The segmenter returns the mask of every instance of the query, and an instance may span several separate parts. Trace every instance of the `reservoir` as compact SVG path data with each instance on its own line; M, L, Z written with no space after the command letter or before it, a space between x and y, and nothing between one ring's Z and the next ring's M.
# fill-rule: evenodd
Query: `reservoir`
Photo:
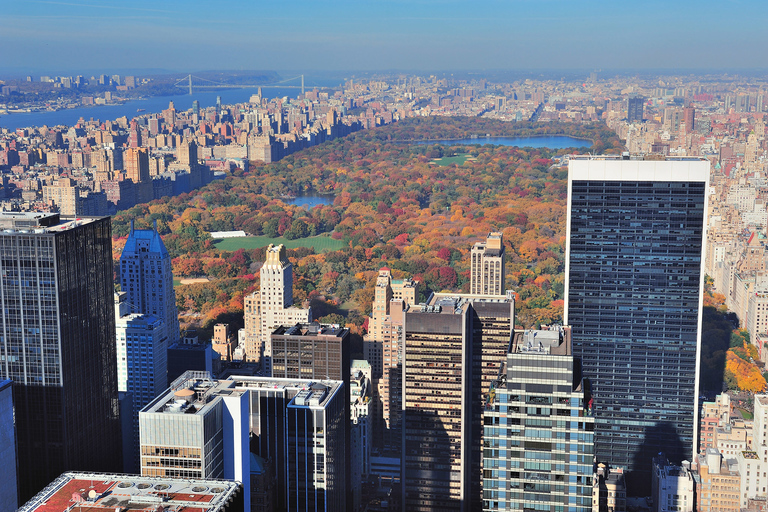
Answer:
M414 144L425 145L435 144L454 145L492 145L524 147L558 149L588 147L592 147L592 141L584 139L580 139L568 136L558 135L552 136L507 137L484 137L460 139L451 139L420 141L413 142Z
M314 207L320 205L332 205L334 200L334 196L329 194L322 194L311 193L292 198L280 198L286 204L296 205L309 210Z

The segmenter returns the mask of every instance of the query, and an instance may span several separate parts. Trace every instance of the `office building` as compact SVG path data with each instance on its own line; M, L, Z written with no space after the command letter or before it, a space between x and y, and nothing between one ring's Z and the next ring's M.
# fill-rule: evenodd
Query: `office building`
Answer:
M644 106L644 101L646 100L642 97L630 97L627 101L627 123L643 123Z
M3 463L3 478L0 482L0 511L4 512L16 510L18 506L17 481L16 437L15 435L12 382L11 380L0 381L0 459Z
M476 242L471 249L471 271L470 294L499 295L505 294L505 280L506 276L504 259L505 253L502 232L493 232L488 234L485 242Z
M572 354L569 328L560 328L544 331L529 330L517 332L506 358L506 367L485 395L483 454L483 510L528 510L534 502L538 510L557 510L588 511L592 509L594 444L593 439L594 419L591 415L588 392L584 389L580 369Z
M663 451L673 463L689 460L696 454L695 437L697 422L703 274L702 270L709 161L691 158L658 160L615 159L608 157L572 157L569 166L566 256L565 323L572 326L574 355L582 361L584 376L591 384L595 419L595 447L597 460L612 466L626 466L629 474L627 482L630 494L647 495L651 474L651 456Z
M280 326L271 334L272 356L272 374L274 378L319 380L324 379L341 380L349 383L350 353L350 337L349 330L335 325L328 325L312 322L290 326Z
M139 434L138 413L148 403L161 393L167 386L167 339L163 322L155 316L131 313L129 305L126 301L126 292L115 293L115 303L118 391L124 393L130 393L130 418L125 423L131 425L131 432L123 431L123 444L129 443L130 460L123 460L126 472L138 473L138 448Z
M205 343L201 343L197 334L194 330L187 330L184 334L179 342L168 345L168 383L172 382L188 370L203 371L203 372L214 373L214 360L217 364L220 360L218 354L213 352L211 344Z
M740 501L741 477L735 459L727 460L715 449L710 447L705 449L703 454L698 456L698 479L696 483L696 512L737 512L741 510Z
M91 512L105 511L150 510L172 510L176 512L239 512L244 510L242 486L237 482L213 479L179 479L119 474L66 472L54 480L42 491L20 508L18 512L55 512L87 510Z
M276 510L300 511L321 510L331 511L350 510L352 504L350 470L349 398L345 395L343 382L330 380L319 381L232 376L237 390L249 392L250 412L250 428L254 453L269 463L274 470L275 482L273 498Z
M293 305L293 275L292 264L288 261L285 248L282 244L277 246L270 244L267 249L265 261L260 270L260 290L246 297L245 303L246 361L261 362L262 368L267 375L271 375L271 343L270 336L275 329L282 325L294 325L298 323L308 323L312 321L311 308L299 308Z
M353 510L360 510L362 495L362 482L370 475L371 439L370 406L371 390L371 366L366 360L352 360L350 370L350 450L349 454L350 460L352 487L350 491L353 495Z
M482 410L483 382L491 383L490 374L497 378L512 339L512 329L514 322L514 302L506 296L492 296L435 294L424 304L408 308L404 313L401 372L402 456L403 506L409 510L462 510L479 509L482 497Z
M235 381L215 381L206 373L189 371L173 382L169 388L139 412L140 436L140 457L141 475L166 478L199 479L211 478L236 480L243 483L245 511L250 509L250 483L249 412L248 393L235 389Z
M17 435L18 471L20 501L26 501L66 469L119 470L121 465L120 430L117 406L117 382L113 301L113 280L110 218L62 219L57 213L0 213L0 307L4 313L0 325L4 334L0 342L0 350L4 356L0 364L0 379L12 379Z
M131 220L131 229L120 258L120 277L121 291L127 293L127 301L130 305L132 313L138 313L155 316L163 321L168 343L174 343L179 340L179 325L175 294L173 286L173 277L170 257L157 230L156 224L151 230L135 229Z

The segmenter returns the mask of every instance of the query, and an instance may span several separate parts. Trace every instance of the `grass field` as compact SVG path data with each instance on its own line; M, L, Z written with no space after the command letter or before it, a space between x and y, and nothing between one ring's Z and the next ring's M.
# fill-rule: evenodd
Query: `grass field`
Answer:
M176 287L180 286L181 284L180 279L174 277L173 282L173 286Z
M240 248L249 249L255 249L265 247L270 244L282 244L291 249L299 247L313 247L317 252L338 250L344 246L344 242L340 240L336 240L326 235L320 235L303 239L289 240L282 237L272 238L264 236L239 237L224 239L215 244L217 249L225 251L235 251Z
M449 157L445 157L437 159L433 159L432 162L440 166L447 166L453 164L462 165L472 157L470 153L466 153L458 155Z
M746 420L752 420L753 418L753 414L746 410L745 409L737 408L740 412L743 419Z

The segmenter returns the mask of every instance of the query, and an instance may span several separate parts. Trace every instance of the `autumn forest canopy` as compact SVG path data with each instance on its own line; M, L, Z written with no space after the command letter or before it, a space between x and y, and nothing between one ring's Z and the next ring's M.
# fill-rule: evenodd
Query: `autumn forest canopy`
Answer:
M567 178L567 169L558 165L558 157L571 153L617 153L624 147L616 135L603 124L581 125L570 123L511 123L479 118L413 118L351 135L294 154L274 164L253 163L247 172L241 171L188 194L160 199L121 212L113 218L114 258L118 259L133 218L137 228L150 228L155 220L173 262L175 277L210 277L210 282L175 286L182 323L208 330L219 320L242 326L243 296L259 288L258 272L265 248L219 251L208 233L215 231L239 230L280 240L303 240L310 246L314 237L330 237L343 243L341 250L318 252L312 246L287 250L294 267L294 301L310 301L316 318L346 324L355 336L363 335L378 269L388 265L396 278L409 275L420 281L423 298L432 291L469 290L469 254L471 245L491 231L503 231L507 255L507 288L517 292L517 324L527 327L562 321ZM407 141L463 138L488 134L494 136L565 135L585 139L585 147L560 150L472 145L411 144ZM309 210L280 199L309 193L330 194L334 204L316 206ZM470 157L460 164L436 165L434 159L468 153Z

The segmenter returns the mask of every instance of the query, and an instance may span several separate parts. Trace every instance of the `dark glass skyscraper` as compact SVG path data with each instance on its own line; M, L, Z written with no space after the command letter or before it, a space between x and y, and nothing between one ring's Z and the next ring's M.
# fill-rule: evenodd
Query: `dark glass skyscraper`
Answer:
M652 456L662 451L677 461L693 456L698 394L698 348L700 344L706 199L710 163L701 159L622 160L606 157L571 159L569 167L569 203L566 257L565 323L572 325L574 356L581 359L585 378L591 383L595 418L595 449L597 460L613 466L624 466L635 474L627 482L644 485L650 481Z
M60 219L58 214L24 213L0 213L0 379L12 379L18 446L19 497L23 503L65 470L115 471L120 469L120 428L117 405L117 385L110 218Z

